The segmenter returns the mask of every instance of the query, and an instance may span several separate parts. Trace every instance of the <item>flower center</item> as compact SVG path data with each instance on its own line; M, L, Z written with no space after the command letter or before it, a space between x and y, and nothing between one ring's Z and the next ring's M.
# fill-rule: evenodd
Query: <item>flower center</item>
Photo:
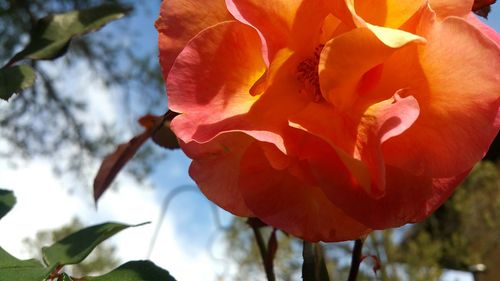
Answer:
M297 65L296 72L296 77L298 81L302 84L303 87L300 92L312 98L314 102L319 102L323 100L323 97L321 93L319 81L318 66L321 52L324 46L323 44L316 46L313 56L307 58L303 60Z

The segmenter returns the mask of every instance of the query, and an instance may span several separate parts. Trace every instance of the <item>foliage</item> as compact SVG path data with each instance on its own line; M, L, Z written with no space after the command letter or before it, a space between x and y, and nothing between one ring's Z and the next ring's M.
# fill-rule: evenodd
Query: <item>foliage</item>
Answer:
M70 280L121 281L176 281L168 272L149 261L132 261L124 264L108 273L101 276L77 277L73 277L62 271L65 265L72 264L77 264L83 261L99 244L122 230L134 226L116 223L105 223L82 229L76 232L72 233L60 240L50 246L42 248L44 265L34 259L26 260L20 260L9 254L4 249L0 248L0 281L4 281L21 280L25 281L62 280ZM3 192L0 196L1 200L12 195Z
M12 256L0 247L0 281L23 280L31 280L35 281L43 280L47 279L50 274L54 268L45 268L42 264L35 260L20 260Z
M16 199L12 192L6 190L0 189L0 219L8 213L12 208L16 202Z
M67 121L71 122L76 132L76 138L81 147L90 148L83 134L83 126L76 118L73 109L78 107L71 103L71 99L63 100L57 90L51 76L35 61L42 59L55 59L65 54L72 40L75 36L94 31L111 21L123 16L127 9L117 5L105 5L46 16L39 21L35 21L36 15L32 8L49 8L51 3L44 2L41 6L36 2L10 1L6 3L1 3L1 20L5 22L18 20L9 17L18 13L27 12L33 27L30 34L30 42L25 48L10 59L5 67L0 70L0 79L2 83L1 98L7 100L15 93L32 85L35 78L33 71L37 71L42 80L42 88L47 96L55 102ZM116 223L105 223L83 229L73 233L47 247L42 248L43 264L33 259L29 260L19 260L0 248L0 281L15 280L32 281L49 280L123 280L136 281L174 280L168 272L158 267L149 261L135 261L129 262L102 276L75 278L65 272L61 272L64 266L82 262L100 243L122 230L132 226ZM26 140L26 136L19 137L15 122L27 116L24 107L17 115L7 109L1 121L1 128L14 133L13 138L7 140L15 146ZM1 190L0 196L1 218L15 205L15 198L11 192ZM11 99L13 106L8 108L16 109L15 101L20 100L25 102L23 106L37 106L36 101L27 100L25 95L19 95L19 99ZM23 33L15 29L22 25L15 25L3 32L17 39ZM21 42L2 37L2 45L11 45L12 50L17 48ZM24 65L15 65L19 60L31 59L30 63L32 67ZM68 134L57 140L56 147L62 142L68 141ZM35 94L40 88L38 84L34 84L31 93ZM74 1L75 7L84 2L90 3L94 1ZM50 112L50 123L53 124L55 112ZM31 120L29 126L24 128L28 131L33 129ZM36 11L38 13L45 10L41 9ZM47 140L43 131L43 139ZM9 59L3 56L2 60ZM43 125L44 131L47 126ZM50 152L57 150L53 148Z
M31 32L31 38L29 43L22 51L18 53L9 61L8 65L10 65L24 59L43 60L52 60L64 55L67 51L72 38L99 29L110 21L118 19L124 16L127 11L127 9L117 5L101 5L87 9L49 15L37 21Z
M8 67L0 69L0 99L7 100L15 93L19 92L29 87L34 83L35 77L35 72L30 66L26 65L16 65L18 66Z
M414 228L413 232L406 240L410 245L418 241L419 237L424 235L429 238L428 245L439 245L441 254L436 258L439 266L452 269L469 271L471 266L478 264L485 264L487 269L488 280L494 280L499 272L495 263L500 252L500 245L497 237L500 232L500 168L491 162L483 161L476 166L470 175L452 197L426 221L422 224Z
M107 92L118 91L122 94L117 98L115 105L120 105L130 113L130 104L136 97L132 93L140 93L142 107L134 107L134 111L152 110L164 102L164 92L158 64L156 63L155 48L138 52L132 42L135 30L130 23L130 16L123 19L123 23L114 24L114 28L107 28L90 36L73 37L94 30L109 20L118 18L129 7L137 8L128 14L147 12L145 6L137 2L125 0L50 0L46 1L2 0L0 4L0 25L4 27L0 32L0 65L9 62L16 53L27 55L33 46L47 46L48 41L39 40L45 30L37 28L37 22L45 22L65 16L64 25L54 25L46 30L58 31L51 37L58 42L66 42L72 38L71 44L59 43L50 46L70 46L66 55L55 64L51 62L29 61L28 65L38 73L32 87L24 90L22 95L13 96L7 105L0 103L0 133L2 137L0 149L0 157L11 162L19 156L29 158L40 156L58 158L53 164L56 172L64 173L70 171L81 177L89 175L91 164L97 159L101 159L127 132L112 122L99 120L90 124L85 114L89 109L86 96L71 94L63 80L74 81L73 73L87 73L93 76L96 82L102 81ZM150 145L138 153L141 165L130 165L128 171L140 179L151 170L159 152L150 153L154 148ZM67 19L79 14L78 10L88 15L82 18L93 21L79 22L82 17L76 17L76 24L66 26ZM98 9L99 13L92 13L96 6L103 3L110 8ZM31 79L25 79L17 89L24 88ZM56 71L61 68L65 68L63 72ZM74 88L73 92L82 90Z
M86 259L76 265L72 265L67 267L69 273L74 276L81 276L93 274L101 274L111 270L119 265L115 255L116 249L113 245L110 245L105 242L96 247ZM35 257L39 260L42 260L40 249L45 246L53 243L84 227L82 223L75 217L69 224L53 230L44 230L37 232L37 233L34 239L25 238L23 241L30 255Z

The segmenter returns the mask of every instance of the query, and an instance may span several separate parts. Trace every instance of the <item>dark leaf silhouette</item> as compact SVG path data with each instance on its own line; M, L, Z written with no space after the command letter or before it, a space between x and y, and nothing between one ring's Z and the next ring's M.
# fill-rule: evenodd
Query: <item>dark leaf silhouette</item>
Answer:
M492 5L497 1L495 0L475 0L474 3L472 10L474 13L482 17L487 18L489 14L491 11L491 5Z
M16 203L16 199L13 193L13 192L5 190L0 189L0 219L8 213Z
M123 17L130 9L117 5L112 5L107 4L87 9L46 16L38 21L31 33L31 38L29 44L12 58L8 64L9 65L24 59L55 59L65 54L73 37L94 31L100 28L109 22Z
M18 66L8 67L0 69L0 99L7 100L14 94L19 92L29 87L34 83L35 79L35 72L30 66L26 65L16 65Z

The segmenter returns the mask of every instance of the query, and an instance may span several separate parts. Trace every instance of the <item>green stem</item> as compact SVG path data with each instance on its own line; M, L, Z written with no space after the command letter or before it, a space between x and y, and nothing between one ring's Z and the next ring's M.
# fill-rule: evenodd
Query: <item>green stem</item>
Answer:
M351 263L351 266L348 279L347 281L356 281L358 275L359 269L361 262L362 251L364 239L357 239L354 246Z
M322 249L320 245L316 243L312 243L305 241L303 243L303 258L304 260L302 270L302 275L303 281L330 281L329 276L327 268L325 262Z

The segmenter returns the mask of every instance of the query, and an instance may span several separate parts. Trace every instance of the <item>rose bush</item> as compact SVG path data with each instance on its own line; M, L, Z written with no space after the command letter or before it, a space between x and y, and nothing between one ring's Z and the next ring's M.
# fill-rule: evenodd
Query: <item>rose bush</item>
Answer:
M422 220L446 200L476 162L483 157L499 128L500 78L500 36L470 13L473 0L407 0L403 1L331 0L165 0L156 24L159 34L160 60L166 82L170 110L181 113L170 123L185 153L193 160L189 172L207 198L238 216L254 216L271 225L308 241L338 241L359 238L376 229L384 229Z

